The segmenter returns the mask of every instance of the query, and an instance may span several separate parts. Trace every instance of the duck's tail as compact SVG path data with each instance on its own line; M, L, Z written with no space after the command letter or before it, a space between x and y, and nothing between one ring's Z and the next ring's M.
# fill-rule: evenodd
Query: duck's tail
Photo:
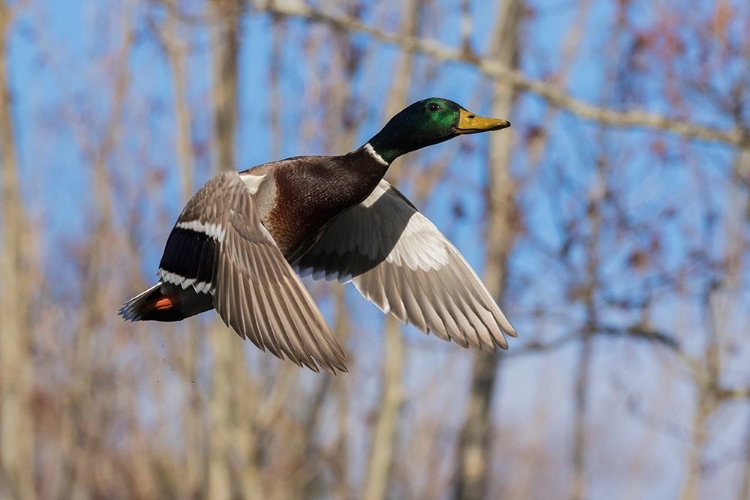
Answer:
M165 322L178 321L188 317L177 307L179 299L178 295L168 295L164 293L163 283L159 282L145 291L129 300L121 307L118 314L128 321L161 321Z

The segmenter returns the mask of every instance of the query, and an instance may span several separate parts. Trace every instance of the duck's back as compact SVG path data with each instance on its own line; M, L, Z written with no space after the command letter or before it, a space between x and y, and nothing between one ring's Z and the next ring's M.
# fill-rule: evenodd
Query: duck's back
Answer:
M260 165L239 173L252 194L262 222L276 242L287 260L293 261L304 253L318 238L327 225L342 213L363 201L375 188L385 172L372 166L368 160L370 158L359 150L347 155L330 157L320 156L296 157Z

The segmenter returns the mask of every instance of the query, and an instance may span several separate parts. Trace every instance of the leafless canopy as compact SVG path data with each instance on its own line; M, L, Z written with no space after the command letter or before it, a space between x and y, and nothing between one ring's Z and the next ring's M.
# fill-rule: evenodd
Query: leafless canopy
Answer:
M708 1L687 10L681 1L386 0L157 0L52 2L23 0L0 5L0 498L35 498L463 498L750 498L750 352L745 341L750 320L749 256L750 179L750 4L743 0ZM398 161L387 175L467 256L521 334L506 354L478 353L420 334L383 315L349 288L306 282L350 360L347 375L315 374L258 352L227 331L212 312L179 324L125 324L115 316L120 303L152 281L166 236L186 199L215 173L294 155L343 153L357 147L403 105L437 94L514 123L510 130L444 143Z

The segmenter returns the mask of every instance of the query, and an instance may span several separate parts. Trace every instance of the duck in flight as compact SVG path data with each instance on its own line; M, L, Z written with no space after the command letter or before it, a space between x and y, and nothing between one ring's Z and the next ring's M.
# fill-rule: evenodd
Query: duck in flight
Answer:
M222 172L206 183L186 204L167 240L158 271L158 283L125 303L118 313L128 320L178 321L215 308L222 320L242 338L247 338L261 349L314 370L346 371L345 356L298 275L353 283L362 295L403 322L465 347L491 350L508 347L504 335L517 336L514 329L473 270L451 242L396 189L383 179L391 163L401 155L462 135L509 128L509 121L477 116L450 100L431 98L414 103L394 116L384 128L357 150L340 156L301 156L260 165L241 172Z

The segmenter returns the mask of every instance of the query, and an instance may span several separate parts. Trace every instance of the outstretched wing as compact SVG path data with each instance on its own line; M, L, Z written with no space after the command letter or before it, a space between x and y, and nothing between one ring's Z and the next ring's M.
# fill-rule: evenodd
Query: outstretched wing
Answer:
M497 346L508 348L504 334L516 337L516 332L476 274L451 242L397 190L384 180L364 202L341 215L328 227L319 241L292 266L303 276L311 275L315 278L337 279L343 282L351 280L362 295L373 302L385 313L389 312L403 322L411 323L424 332L432 332L440 338L454 341L460 345L492 350Z
M186 288L192 285L198 293L212 293L214 306L224 322L244 338L248 338L262 350L267 349L279 358L286 358L317 371L319 365L329 372L345 371L345 355L331 334L316 305L284 257L268 231L262 224L252 197L237 172L226 172L218 175L201 188L185 207L169 237L159 271L162 280Z

